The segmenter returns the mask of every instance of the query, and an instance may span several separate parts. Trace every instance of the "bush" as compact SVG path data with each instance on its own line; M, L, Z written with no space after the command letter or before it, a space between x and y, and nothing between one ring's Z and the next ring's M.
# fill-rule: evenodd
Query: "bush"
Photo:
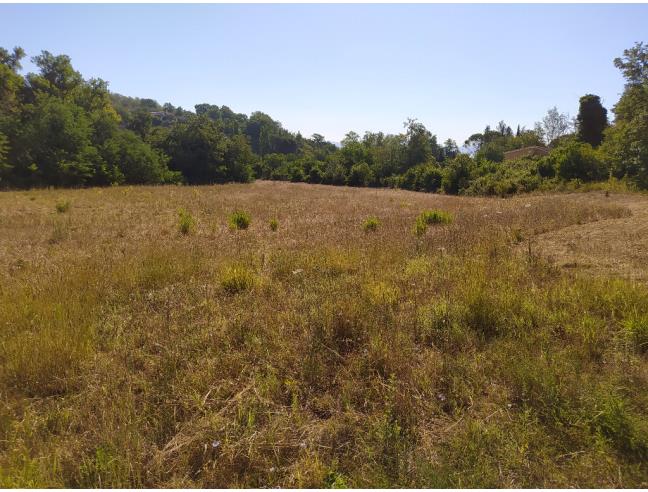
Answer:
M361 187L365 187L369 185L373 182L373 174L369 166L366 162L361 162L363 163L356 164L351 167L350 172L348 179L348 184L351 186Z
M278 228L278 222L276 218L272 218L269 222L269 226L271 230L271 231L276 232Z
M444 191L449 194L458 194L468 187L471 179L476 169L475 162L468 155L460 154L449 162L445 167L443 172L442 187Z
M229 218L229 225L230 229L235 230L244 230L248 228L251 222L251 216L247 212L241 211L235 211Z
M60 201L56 203L55 208L58 213L64 213L68 211L71 205L69 201Z
M443 176L441 169L436 165L431 163L417 166L411 168L402 176L401 187L405 189L417 191L435 192L440 188Z
M595 150L588 144L571 141L564 145L553 150L548 157L549 162L551 163L559 177L564 180L572 180L577 179L585 182L603 179L607 178L607 171L603 163L599 158Z
M252 289L256 284L256 276L249 268L243 265L234 265L228 267L222 272L220 282L226 293L231 294L237 294Z
M179 209L179 231L184 235L192 234L195 230L196 222L194 218L190 213L183 209Z
M376 231L380 224L380 222L378 218L374 217L368 217L364 222L362 227L365 232L372 232Z

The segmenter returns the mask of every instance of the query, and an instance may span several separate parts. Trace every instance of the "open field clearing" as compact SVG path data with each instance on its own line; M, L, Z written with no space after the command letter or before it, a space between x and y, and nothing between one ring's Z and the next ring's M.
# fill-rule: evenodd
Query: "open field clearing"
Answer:
M135 487L648 487L648 277L646 231L648 201L645 196L596 193L526 196L507 199L455 197L386 189L350 188L262 181L247 185L136 187L0 192L0 486ZM425 226L416 220L427 209L451 214L428 214Z
M628 208L632 215L584 224L570 226L559 230L540 235L537 239L538 246L556 264L564 267L584 269L596 274L612 275L648 282L648 197L644 195L628 195L613 198L614 203Z

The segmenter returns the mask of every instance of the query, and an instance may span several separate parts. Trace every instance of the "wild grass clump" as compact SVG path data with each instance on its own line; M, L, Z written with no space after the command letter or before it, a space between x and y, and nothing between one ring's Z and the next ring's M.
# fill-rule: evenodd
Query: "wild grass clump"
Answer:
M611 443L615 448L632 460L644 461L648 460L648 426L645 421L643 422L630 412L622 399L614 395L608 394L603 400L602 404L591 423L592 427Z
M247 266L240 264L235 264L225 268L221 274L220 279L220 283L225 292L229 294L237 294L251 290L256 286L258 280L254 272Z
M428 210L423 212L419 215L419 219L423 222L428 225L441 224L449 224L453 222L453 216L448 212L437 210Z
M415 236L419 237L423 236L427 232L428 224L420 217L418 217L415 222L412 231Z
M70 209L71 205L70 201L66 200L60 200L62 201L58 201L55 205L55 209L57 213L64 213L68 211Z
M55 244L60 243L69 238L70 234L70 220L54 220L53 226L52 233L48 241L51 244Z
M276 218L272 218L271 220L270 218L269 225L270 229L272 232L276 232L278 230L279 224L277 219Z
M180 209L178 213L179 219L178 227L181 234L185 235L194 234L196 226L196 221L194 217L190 213L184 209Z
M251 222L251 218L250 214L244 211L236 211L230 215L229 220L229 226L231 230L244 230L248 228Z
M380 226L380 222L378 218L376 217L369 217L364 221L362 226L364 231L367 232L375 232L378 228Z
M634 314L626 319L623 324L626 336L639 353L648 354L648 314L642 316L637 314Z

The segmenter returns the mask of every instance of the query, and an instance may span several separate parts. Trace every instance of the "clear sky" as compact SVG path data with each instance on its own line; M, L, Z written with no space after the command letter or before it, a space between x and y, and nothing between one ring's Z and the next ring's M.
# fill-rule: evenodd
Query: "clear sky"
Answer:
M100 77L110 82L110 90L129 96L147 97L191 109L198 103L224 104L238 112L263 111L282 122L285 128L310 136L315 131L336 142L349 130L399 132L406 117L416 117L441 139L452 138L461 143L471 134L503 119L515 129L516 124L532 127L552 105L575 116L580 95L598 93L607 107L612 108L623 88L623 79L611 60L636 41L648 41L648 5L465 5L282 4L112 5L18 5L0 4L0 47L22 46L30 57L45 49L55 54L67 54L84 77Z

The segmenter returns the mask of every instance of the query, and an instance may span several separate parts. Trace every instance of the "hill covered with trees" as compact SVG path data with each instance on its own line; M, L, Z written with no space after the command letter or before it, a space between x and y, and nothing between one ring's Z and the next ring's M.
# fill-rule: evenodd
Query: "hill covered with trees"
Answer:
M0 188L104 186L108 185L181 183L202 184L251 181L255 178L352 186L385 186L452 194L506 194L559 187L566 183L596 182L614 178L624 180L629 186L648 189L648 48L639 42L614 61L628 82L614 110L615 119L612 125L598 95L588 94L581 97L579 113L573 121L553 107L532 130L517 126L515 131L503 121L469 137L460 148L452 139L439 144L435 135L416 119L407 119L400 134L348 132L339 147L316 133L309 138L289 131L266 113L238 114L225 105L197 104L193 112L149 99L132 98L109 92L106 80L85 78L73 68L70 58L45 51L31 59L38 68L38 73L21 74L22 48L0 49ZM530 146L547 147L546 155L505 160L505 152Z

